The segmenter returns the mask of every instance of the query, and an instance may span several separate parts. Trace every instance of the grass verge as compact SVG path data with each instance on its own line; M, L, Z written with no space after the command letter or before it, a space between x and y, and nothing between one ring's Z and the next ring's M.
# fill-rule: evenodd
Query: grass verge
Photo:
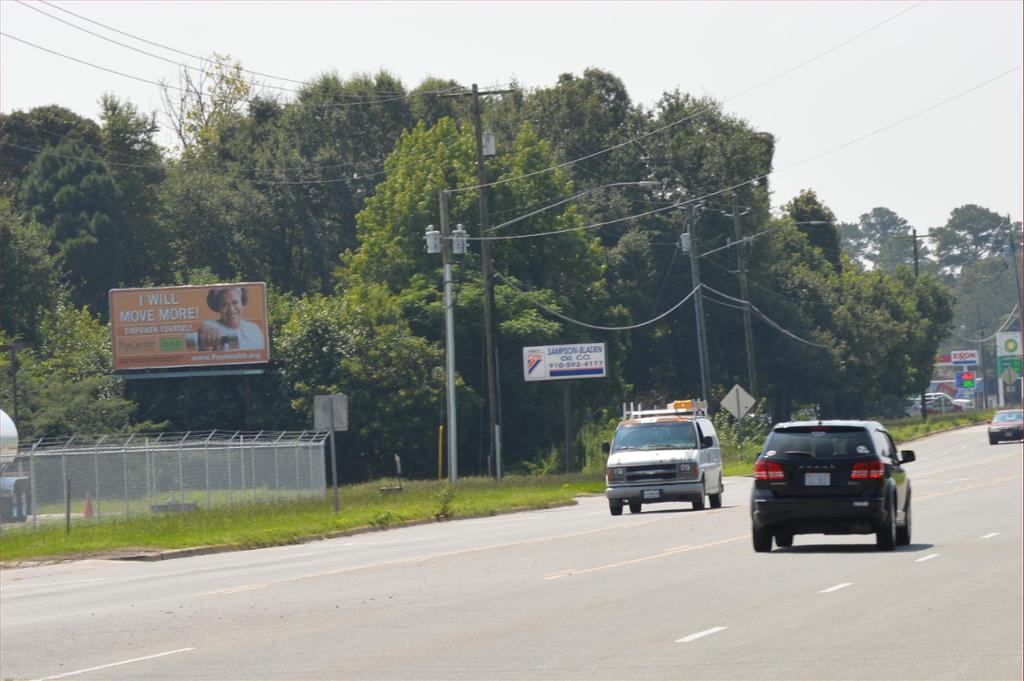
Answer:
M63 522L39 524L34 532L30 526L5 525L0 540L0 561L89 556L133 549L175 549L224 544L247 548L296 543L306 538L340 532L389 527L419 521L488 515L524 509L548 508L569 503L579 494L604 492L603 476L582 475L508 476L499 484L489 478L464 478L454 485L433 481L404 481L402 492L382 494L379 481L340 489L340 513L334 515L330 498L279 503L253 503L182 513L76 521L67 535Z

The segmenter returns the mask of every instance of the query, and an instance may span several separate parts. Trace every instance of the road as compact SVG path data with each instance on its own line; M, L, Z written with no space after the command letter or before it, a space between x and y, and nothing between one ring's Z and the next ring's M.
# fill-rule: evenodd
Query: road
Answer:
M604 498L583 498L577 506L487 518L430 524L301 545L146 563L95 560L5 571L0 576L0 679L220 679L1021 679L1022 669L1022 445L988 446L983 425L912 442L919 461L908 465L914 492L914 543L887 554L874 549L874 536L797 536L794 547L756 555L751 548L748 502L750 479L729 477L721 510L690 511L687 504L654 504L638 515L609 516Z

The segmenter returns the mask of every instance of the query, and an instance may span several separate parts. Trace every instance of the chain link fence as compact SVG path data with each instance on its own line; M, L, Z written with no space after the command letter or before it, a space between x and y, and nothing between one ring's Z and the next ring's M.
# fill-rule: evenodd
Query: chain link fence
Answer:
M327 432L248 432L216 431L49 438L20 443L18 454L3 473L4 487L3 522L37 522L41 520L64 518L68 508L74 518L130 517L135 515L176 512L244 503L283 501L323 496L326 488L324 448Z

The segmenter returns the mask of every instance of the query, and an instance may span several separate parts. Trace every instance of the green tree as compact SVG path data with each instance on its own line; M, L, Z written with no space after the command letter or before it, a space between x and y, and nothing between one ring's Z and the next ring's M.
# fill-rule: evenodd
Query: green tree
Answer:
M783 208L797 226L800 231L807 235L810 244L821 250L826 259L837 272L841 269L840 258L840 238L836 228L836 219L834 213L820 201L813 190L805 189Z
M9 336L30 342L37 340L39 323L43 310L52 308L66 298L67 292L63 282L60 257L49 252L49 240L43 227L13 212L9 199L0 198L0 271L4 272L0 280L0 329Z
M101 100L101 144L110 171L120 191L120 197L113 216L121 236L118 242L118 272L122 283L130 285L165 281L168 275L170 255L168 242L156 219L159 200L159 188L166 175L161 150L155 139L158 128L154 117L141 114L133 104L119 100L111 95L104 95Z
M52 248L61 255L66 266L75 301L101 311L107 309L107 292L120 282L121 227L116 219L122 194L107 165L91 147L69 140L38 154L22 186L20 202L31 218L49 229Z
M1017 222L1010 225L1008 218L985 208L974 204L967 204L953 209L945 225L933 228L930 233L934 238L935 255L944 274L954 273L964 266L998 254L1008 245L1010 233L1020 235L1021 231L1021 223Z
M27 112L15 111L9 114L0 113L0 190L0 194L16 202L21 190L21 183L29 173L39 151L55 146L66 139L76 140L87 145L98 145L100 140L100 130L96 123L60 106L52 105L34 108Z
M19 434L31 438L76 434L93 434L134 430L154 430L159 424L134 422L135 404L125 398L123 385L120 380L110 376L110 337L108 328L86 308L78 308L62 303L44 311L40 322L38 340L32 350L19 354ZM5 374L0 381L8 380Z
M438 347L412 334L394 297L381 285L350 287L343 295L332 297L317 295L289 300L287 320L281 325L276 341L277 362L285 385L290 386L290 405L306 424L312 423L313 397L319 394L347 393L349 400L350 431L345 436L342 460L346 480L383 476L393 472L393 454L401 454L405 473L413 477L428 477L435 473L437 427L443 387Z
M877 207L860 216L859 224L853 225L843 225L840 230L844 248L851 258L868 263L875 269L891 273L900 265L914 267L914 240L911 227L905 219L885 207ZM932 270L928 259L929 249L921 240L918 245L919 270Z

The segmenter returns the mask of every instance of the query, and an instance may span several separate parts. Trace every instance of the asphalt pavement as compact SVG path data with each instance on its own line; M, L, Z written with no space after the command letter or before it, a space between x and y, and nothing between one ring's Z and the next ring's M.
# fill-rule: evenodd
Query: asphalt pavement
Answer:
M95 559L0 572L0 679L304 679L1021 679L1022 671L1022 444L987 445L984 425L929 437L902 447L915 449L919 460L907 466L913 489L913 542L892 552L877 552L873 536L797 536L793 547L755 555L749 538L749 478L727 478L723 509L691 511L688 504L651 504L641 513L611 517L603 497L580 498L578 506L416 526L299 545L147 563Z

